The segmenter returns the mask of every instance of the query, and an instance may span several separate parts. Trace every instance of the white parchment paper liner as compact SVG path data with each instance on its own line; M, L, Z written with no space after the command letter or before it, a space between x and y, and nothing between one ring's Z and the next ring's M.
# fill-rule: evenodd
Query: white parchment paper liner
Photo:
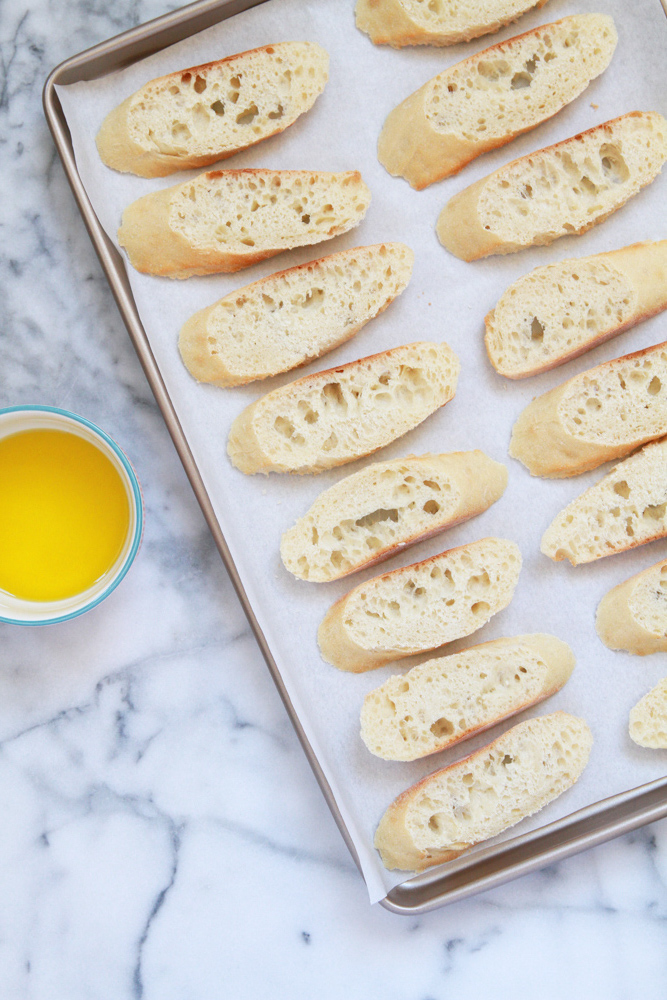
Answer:
M667 555L667 544L659 543L578 568L552 563L538 551L541 535L555 513L608 468L563 482L535 480L506 454L512 422L531 398L594 364L667 339L667 321L659 316L562 368L529 381L510 382L493 373L483 346L483 317L510 283L537 265L613 249L639 240L667 238L665 177L660 178L613 217L584 236L563 239L546 248L466 264L449 255L439 244L433 228L440 209L453 194L507 161L634 109L667 111L662 73L667 25L658 0L584 0L580 5L556 0L494 36L444 50L375 48L354 26L352 0L271 0L126 69L97 81L57 88L72 136L78 168L98 216L113 239L124 207L138 196L186 178L186 173L154 181L118 174L102 166L93 139L107 111L152 77L265 44L286 40L314 40L324 45L331 55L330 82L312 110L282 134L224 162L223 166L361 171L374 196L366 218L358 228L334 241L284 254L239 273L178 281L128 273L143 324L249 597L274 654L290 696L330 784L358 852L372 903L409 875L385 872L372 845L375 825L394 796L422 776L465 755L511 726L511 721L446 753L410 764L380 761L367 752L359 737L358 715L364 695L393 672L390 667L354 677L322 663L316 643L317 626L332 601L378 569L326 586L295 581L281 566L279 538L322 490L363 464L358 463L315 477L246 477L231 467L226 455L226 435L237 412L264 392L295 377L288 375L233 391L195 384L181 363L176 346L179 327L196 310L265 274L345 248L398 239L415 250L415 269L410 287L381 317L325 359L297 372L299 376L414 340L446 340L461 358L462 371L456 398L426 422L375 458L478 448L509 465L509 485L503 498L482 516L414 548L380 568L386 570L487 535L515 539L524 554L524 568L513 603L474 636L448 647L447 652L497 637L537 631L551 632L572 644L579 665L564 691L523 717L563 709L585 717L596 737L590 763L579 784L539 814L507 832L501 840L528 831L596 801L664 775L666 753L636 748L627 735L628 709L667 672L664 656L641 658L609 652L594 631L595 606L610 587ZM387 112L426 80L471 53L550 20L591 10L614 16L620 40L610 68L563 112L507 147L476 160L459 175L419 193L386 173L376 159L375 143Z

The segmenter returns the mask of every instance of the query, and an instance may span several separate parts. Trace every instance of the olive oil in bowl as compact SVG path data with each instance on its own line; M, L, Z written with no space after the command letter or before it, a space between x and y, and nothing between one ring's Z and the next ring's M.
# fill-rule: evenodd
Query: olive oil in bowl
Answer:
M20 432L0 439L0 590L27 601L60 601L86 591L101 579L115 565L127 538L130 520L130 505L125 485L110 459L95 445L74 433L53 429L35 429Z
M0 408L0 622L27 625L53 624L71 619L96 606L114 590L126 574L140 546L143 527L143 506L139 484L132 466L118 445L103 431L84 417L55 407L34 405Z

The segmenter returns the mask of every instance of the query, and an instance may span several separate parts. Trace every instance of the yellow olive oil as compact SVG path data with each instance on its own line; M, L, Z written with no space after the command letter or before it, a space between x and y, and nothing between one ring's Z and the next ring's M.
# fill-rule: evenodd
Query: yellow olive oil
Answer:
M108 457L95 445L73 433L59 430L38 429L18 432L0 439L0 588L17 598L33 601L55 601L68 598L85 591L109 571L120 554L128 533L130 518L129 499L121 476Z

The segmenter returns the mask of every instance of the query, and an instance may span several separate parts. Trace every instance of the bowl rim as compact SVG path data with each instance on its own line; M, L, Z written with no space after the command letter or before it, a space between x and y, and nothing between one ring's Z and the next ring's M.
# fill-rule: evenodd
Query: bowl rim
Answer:
M38 620L7 617L0 612L0 623L27 626L40 626L56 624L73 619L97 606L112 593L125 576L134 560L142 540L144 523L142 492L135 472L128 458L118 444L100 427L81 415L59 407L42 404L24 404L0 408L0 418L8 413L31 412L49 413L65 417L84 426L105 443L117 457L127 475L131 488L136 516L132 542L125 558L116 576L104 590L80 607L61 615ZM31 602L37 605L41 602Z

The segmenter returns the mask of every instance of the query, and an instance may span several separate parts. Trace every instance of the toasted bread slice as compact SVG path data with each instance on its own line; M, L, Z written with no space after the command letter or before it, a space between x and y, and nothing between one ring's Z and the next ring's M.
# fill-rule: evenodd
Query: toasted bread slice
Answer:
M531 719L518 724L491 743L465 758L426 777L401 794L387 809L376 831L375 844L386 868L418 871L454 859L477 844L496 836L542 809L577 782L587 763L592 745L592 734L584 720L560 711L548 716Z
M495 32L530 10L543 7L547 0L455 0L444 5L436 3L425 3L421 0L357 0L356 11L356 23L358 28L369 35L374 44L388 44L396 48L411 45L421 45L446 46L468 41L479 36Z
M485 320L486 330L485 342L490 361L498 373L508 378L519 379L538 374L563 364L667 308L667 240L642 242L610 252L539 267L511 284Z
M107 166L144 177L160 177L185 169L203 167L230 156L284 130L311 107L327 82L329 58L325 50L312 42L283 42L232 55L218 61L182 70L150 81L109 113L102 124L96 140L100 157Z
M437 234L442 244L455 256L470 261L494 254L510 253L532 246L549 244L562 236L583 233L604 220L657 177L667 157L667 122L659 113L634 111L511 162L457 194L446 204L438 219Z
M609 64L617 42L617 35L612 18L597 13L570 17L537 28L468 57L430 80L391 112L385 122L378 143L378 159L392 175L403 177L418 190L455 173L479 155L503 145L551 117L578 96Z
M667 437L646 446L617 465L601 480L574 500L556 516L542 538L541 551L555 561L567 559L574 565L585 563L629 549L663 537L667 534Z
M323 659L340 669L358 673L373 669L406 656L432 649L475 632L511 602L521 568L521 554L513 542L497 538L484 539L451 549L423 561L374 578L360 585L339 600L331 607L319 628L318 639Z
M198 312L187 321L180 332L179 349L186 367L197 380L225 387L241 385L301 366L326 353L353 337L371 319L380 313L403 291L410 279L414 255L408 247L399 242L345 250L269 276L229 294L211 306Z
M601 640L609 649L626 651L641 656L657 652L667 652L667 562L662 560L611 589L604 597L598 606L596 618L596 629Z
M579 375L533 400L522 412L514 425L509 453L524 464L533 475L554 478L574 476L593 469L606 462L627 455L647 442L664 436L667 431L667 341L660 344L602 364Z
M405 674L392 676L386 682L366 696L361 713L361 738L371 753L387 760L410 761L444 750L553 695L564 685L571 675L575 662L573 652L567 644L550 635L534 634L494 640L445 657L433 659L414 667Z
M118 234L119 244L127 250L131 264L140 272L177 278L224 272L234 272L289 249L316 244L345 232L359 224L370 202L370 193L358 172L333 173L252 169L207 172L185 182L144 196L126 207Z
M316 473L357 459L382 448L419 424L454 396L459 372L459 361L448 345L424 342L402 346L300 379L272 391L249 406L235 419L230 432L227 451L233 464L245 474L276 472Z
M305 515L282 536L281 553L284 566L299 579L317 582L336 580L386 559L405 547L433 536L484 511L502 495L507 483L507 469L480 451L414 456L373 464L343 479L320 495Z

